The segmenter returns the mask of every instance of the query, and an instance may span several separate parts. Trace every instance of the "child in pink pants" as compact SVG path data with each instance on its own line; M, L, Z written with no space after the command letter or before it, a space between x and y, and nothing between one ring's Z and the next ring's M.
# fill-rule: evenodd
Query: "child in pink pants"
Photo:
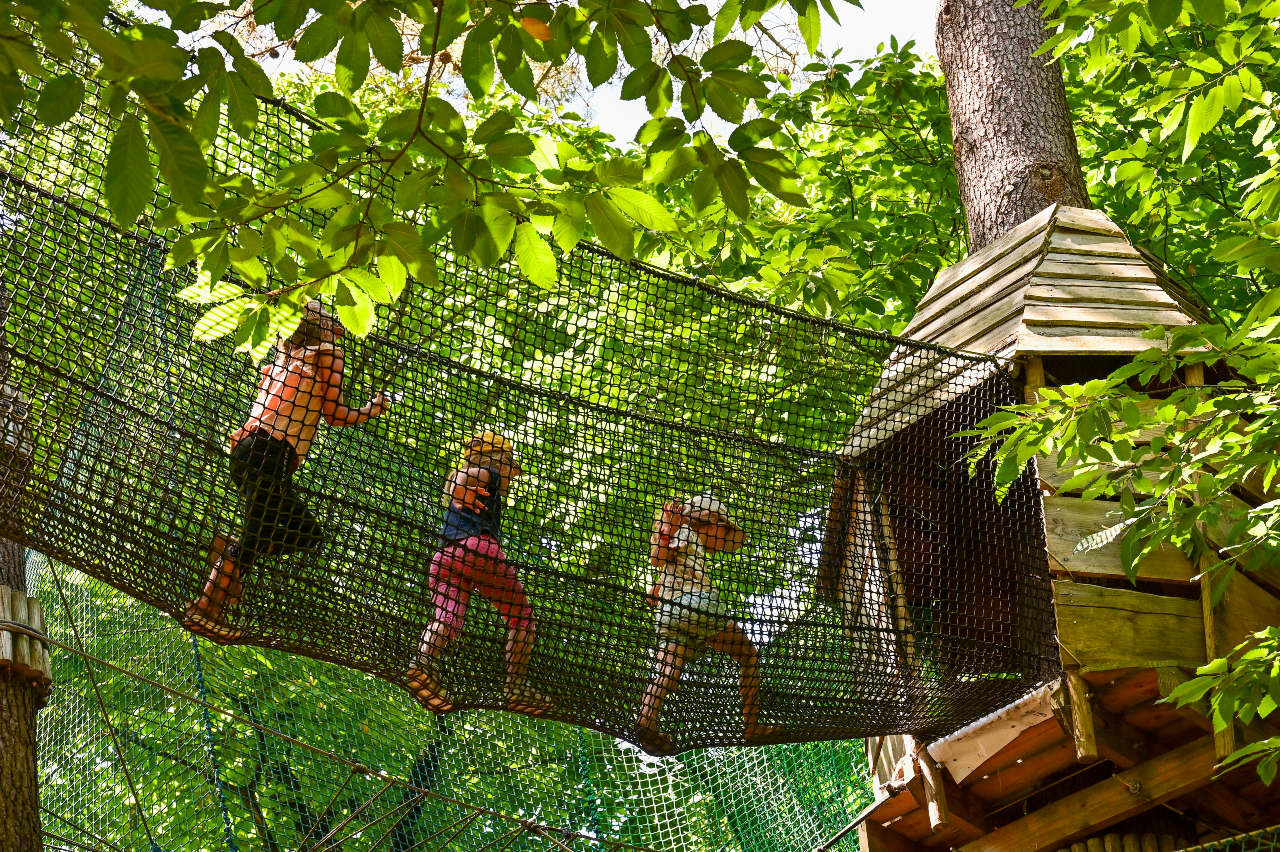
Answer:
M508 674L505 692L509 710L537 715L552 709L549 699L529 686L525 677L535 638L535 623L522 584L506 560L500 544L502 504L511 480L523 472L515 460L511 442L502 435L484 431L465 444L466 466L454 473L445 486L449 503L441 535L445 544L432 560L428 581L436 617L423 634L417 657L407 672L407 684L420 703L438 713L448 712L454 707L439 679L437 662L440 654L461 632L472 593L477 593L492 604L508 622L506 650Z

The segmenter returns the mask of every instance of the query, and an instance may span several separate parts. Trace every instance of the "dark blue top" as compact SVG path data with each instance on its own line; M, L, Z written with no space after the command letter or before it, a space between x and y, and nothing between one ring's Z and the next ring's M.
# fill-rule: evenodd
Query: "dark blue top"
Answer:
M498 470L490 467L483 467L489 473L489 482L482 486L490 492L489 496L476 495L477 511L467 507L457 509L450 495L441 536L448 541L460 541L487 533L496 540L500 540L502 500L501 487L501 476Z

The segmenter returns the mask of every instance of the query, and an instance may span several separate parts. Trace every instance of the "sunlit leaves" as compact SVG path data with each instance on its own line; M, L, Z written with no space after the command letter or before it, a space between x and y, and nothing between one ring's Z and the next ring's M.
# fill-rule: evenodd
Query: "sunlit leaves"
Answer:
M545 242L531 223L523 222L516 227L514 235L514 254L522 273L536 285L544 289L551 289L556 284L556 262L551 247Z
M175 201L184 206L194 208L200 204L208 178L208 169L202 152L193 135L183 126L151 115L148 120L151 145L159 154L159 170L169 187Z
M73 74L62 74L47 80L42 87L36 106L36 116L43 124L54 126L63 124L71 119L79 109L84 98L85 86L78 76Z
M115 220L124 227L131 228L151 198L154 187L154 173L149 157L146 137L138 120L131 116L121 122L113 138L108 152L103 189Z
M630 260L634 255L634 236L631 226L618 206L603 192L593 192L584 199L586 215L592 226L596 237L603 246L621 259Z

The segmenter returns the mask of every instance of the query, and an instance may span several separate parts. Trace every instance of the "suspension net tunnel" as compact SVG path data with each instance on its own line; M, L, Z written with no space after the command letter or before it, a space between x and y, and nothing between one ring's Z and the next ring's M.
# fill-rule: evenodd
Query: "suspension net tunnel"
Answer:
M970 470L965 431L1020 394L999 363L791 312L587 247L560 258L560 285L540 290L504 261L487 269L443 251L434 258L437 274L411 283L397 305L380 309L369 337L279 345L259 364L224 342L192 340L207 308L177 297L196 280L191 268L165 269L165 254L180 232L153 228L157 203L131 232L112 225L101 199L101 165L114 123L88 68L78 68L90 90L80 114L58 129L36 124L30 95L0 145L0 245L4 415L0 533L227 643L286 651L348 667L411 690L433 710L507 709L588 728L667 755L695 748L952 731L1022 695L1057 671L1041 519L1030 474L997 496L985 461ZM248 418L273 377L310 370L337 345L344 354L343 392L353 409L387 399L386 413L348 429L320 426L309 449ZM219 172L262 180L302 157L320 121L286 105L263 101L254 137L224 136L215 147ZM299 207L296 221L321 227L313 212Z

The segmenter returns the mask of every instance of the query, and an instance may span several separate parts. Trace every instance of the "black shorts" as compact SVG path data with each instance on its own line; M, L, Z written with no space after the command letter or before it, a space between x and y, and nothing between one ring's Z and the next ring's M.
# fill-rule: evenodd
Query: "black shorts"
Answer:
M242 571L250 568L259 556L288 554L311 550L323 542L323 531L303 500L296 492L292 482L296 453L290 442L256 430L240 440L231 454L230 473L243 499L243 524L238 543L230 554Z

